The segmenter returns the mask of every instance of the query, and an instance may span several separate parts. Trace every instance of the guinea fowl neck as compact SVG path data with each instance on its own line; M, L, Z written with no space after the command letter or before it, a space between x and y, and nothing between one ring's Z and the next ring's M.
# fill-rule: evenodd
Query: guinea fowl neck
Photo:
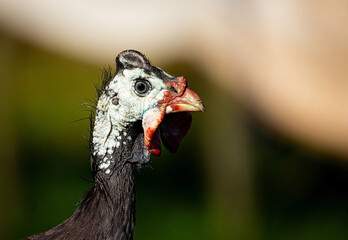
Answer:
M99 156L92 156L92 167L95 184L87 193L81 202L80 206L71 217L59 225L46 232L33 236L27 239L34 240L53 240L62 239L66 240L81 239L91 239L102 240L106 239L129 240L133 239L133 235L135 223L135 184L134 171L137 166L132 159L143 158L146 154L139 150L139 146L143 146L143 134L136 131L137 127L131 131L127 131L127 135L122 133L123 137L132 136L127 139L134 139L127 144L122 143L111 155Z
M93 239L122 239L126 240L133 239L133 235L135 223L135 195L134 164L127 162L120 166L114 173L110 174L107 179L102 179L98 177L94 186L87 195L83 201L80 208L83 221L88 220L91 229L93 229L95 235ZM95 213L92 216L91 213Z
M115 129L111 129L106 141L112 141L114 145L109 144L110 148L102 155L96 154L92 154L92 166L95 184L94 188L87 195L81 205L81 210L87 214L91 214L91 210L99 214L96 218L97 220L94 225L100 233L99 234L107 239L133 239L133 235L135 223L135 187L134 170L138 167L134 162L138 163L138 159L143 159L145 151L143 141L143 135L140 123L120 131Z

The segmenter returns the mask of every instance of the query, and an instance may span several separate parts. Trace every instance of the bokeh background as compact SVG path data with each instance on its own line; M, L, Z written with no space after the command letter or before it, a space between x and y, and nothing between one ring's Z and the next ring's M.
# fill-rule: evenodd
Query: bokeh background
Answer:
M348 1L252 0L239 1L235 0L118 1L66 0L0 0L0 7L0 232L0 239L19 239L51 228L70 216L74 211L84 192L92 186L88 152L89 112L88 103L96 98L94 84L99 82L102 68L109 65L114 67L114 57L123 49L136 49L146 54L154 64L177 76L183 75L205 102L207 112L194 114L192 129L175 155L164 152L161 157L152 159L151 167L137 173L137 222L134 239L257 239L271 240L306 239L348 239L348 25Z

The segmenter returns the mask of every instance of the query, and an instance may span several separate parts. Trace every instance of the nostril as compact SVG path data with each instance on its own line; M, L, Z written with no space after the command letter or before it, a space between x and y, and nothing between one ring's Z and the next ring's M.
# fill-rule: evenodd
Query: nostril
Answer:
M171 93L172 92L178 93L176 89L172 86L170 88Z

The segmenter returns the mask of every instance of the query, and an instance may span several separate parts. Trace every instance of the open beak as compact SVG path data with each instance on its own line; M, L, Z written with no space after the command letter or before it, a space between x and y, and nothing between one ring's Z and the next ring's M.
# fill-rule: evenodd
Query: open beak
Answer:
M178 77L175 81L170 81L165 83L170 90L167 90L164 94L163 99L157 101L158 105L146 111L143 116L143 121L142 123L144 131L144 144L150 153L155 156L159 156L161 152L161 140L166 147L172 152L176 152L182 139L187 133L191 125L192 117L189 112L205 111L204 106L202 101L196 93L188 87L186 80L182 77Z

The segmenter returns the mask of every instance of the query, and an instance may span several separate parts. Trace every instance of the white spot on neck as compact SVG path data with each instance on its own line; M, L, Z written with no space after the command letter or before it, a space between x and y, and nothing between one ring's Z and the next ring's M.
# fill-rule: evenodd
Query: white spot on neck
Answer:
M106 94L102 94L98 102L97 107L93 132L92 140L94 148L93 154L103 157L107 154L105 153L112 154L113 150L118 141L117 138L120 134L121 129L114 125L111 120L112 116L110 114L109 108L111 100Z
M99 166L100 169L107 169L109 166L110 165L110 161L106 161L108 162L102 162Z

